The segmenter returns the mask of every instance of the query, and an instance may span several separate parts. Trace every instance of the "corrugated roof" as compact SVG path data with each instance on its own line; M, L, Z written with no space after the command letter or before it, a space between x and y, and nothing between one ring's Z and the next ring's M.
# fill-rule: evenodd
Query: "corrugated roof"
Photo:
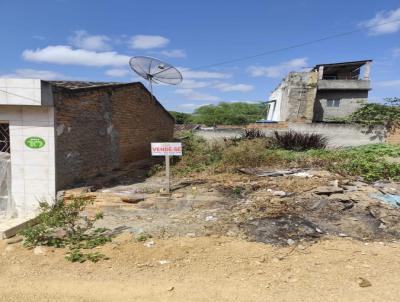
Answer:
M133 84L131 83L111 82L102 82L82 81L46 81L53 85L64 88L69 89L80 89L89 88L104 87L121 85L128 84Z
M361 61L357 61L341 62L335 63L319 64L315 65L312 70L316 70L321 66L337 67L346 66L353 66L360 67L367 63L368 62L372 62L372 60L359 60Z

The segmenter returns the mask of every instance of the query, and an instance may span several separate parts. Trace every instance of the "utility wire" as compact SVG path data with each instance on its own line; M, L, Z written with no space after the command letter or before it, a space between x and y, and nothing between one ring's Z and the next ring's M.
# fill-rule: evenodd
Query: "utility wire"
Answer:
M318 43L324 41L353 34L359 32L361 32L367 29L375 28L380 26L400 22L400 19L398 19L393 21L380 23L374 25L366 26L363 28L331 35L323 37L318 39L305 42L281 48L274 49L253 55L225 61L220 62L194 68L191 70L205 69L218 66L234 63L251 59L267 55L301 47ZM37 100L24 96L5 91L0 89L0 92L2 92L36 102Z
M364 31L364 30L378 27L384 25L400 22L400 19L398 19L393 21L376 24L374 25L366 26L363 28L331 35L327 36L317 39L285 47L271 50L256 54L235 59L223 61L215 63L194 68L192 70L204 69L238 62L248 60L259 57L288 50L298 48L305 46L315 44L324 41L341 37L345 36Z

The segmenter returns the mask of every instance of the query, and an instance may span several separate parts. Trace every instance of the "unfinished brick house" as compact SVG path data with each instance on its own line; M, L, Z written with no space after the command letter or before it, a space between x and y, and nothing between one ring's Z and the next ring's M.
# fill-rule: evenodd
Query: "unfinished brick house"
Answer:
M336 121L346 117L351 114L367 102L369 90L371 89L370 76L370 72L371 60L358 61L322 64L317 65L309 71L303 72L290 72L283 80L280 84L271 94L268 101L269 109L267 116L267 121L282 122L325 122Z
M9 154L9 170L0 180L0 188L7 181L11 186L0 201L10 203L10 199L19 215L28 215L36 210L39 199L52 200L58 190L65 188L77 182L121 167L128 163L150 157L150 142L167 141L173 137L174 119L141 83L111 83L91 82L47 81L28 79L0 79L0 151L5 155Z

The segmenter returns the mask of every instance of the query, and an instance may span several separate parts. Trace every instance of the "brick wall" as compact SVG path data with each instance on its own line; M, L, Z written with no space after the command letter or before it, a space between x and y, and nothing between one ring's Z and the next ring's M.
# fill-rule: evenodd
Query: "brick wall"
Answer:
M157 100L153 99L146 89L141 84L134 89L128 87L114 91L112 98L112 105L113 127L118 134L119 150L119 159L121 163L134 161L146 158L151 156L150 142L167 141L173 137L174 121L159 104Z
M174 121L158 102L152 99L149 93L141 83L108 87L80 89L72 90L55 88L54 95L56 136L56 173L57 191L68 186L99 174L105 174L113 169L118 168L129 162L145 158L150 156L150 142L155 140L166 141L173 136Z
M387 133L386 140L387 143L392 144L400 144L400 128L396 128Z

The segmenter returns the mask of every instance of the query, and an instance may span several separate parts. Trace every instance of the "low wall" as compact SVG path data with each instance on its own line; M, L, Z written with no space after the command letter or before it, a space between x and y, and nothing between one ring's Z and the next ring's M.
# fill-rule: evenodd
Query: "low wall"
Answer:
M285 131L292 130L300 132L322 134L328 138L328 145L331 147L336 147L355 146L369 144L386 142L386 129L382 126L378 126L371 129L370 128L356 125L336 124L314 123L289 123L286 127L268 128L260 126L259 128L255 123L253 126L258 128L267 136L272 136L274 131ZM193 132L209 141L220 141L226 138L231 138L240 137L244 132L244 128L222 128L224 129L216 128L217 129L197 130Z
M328 138L329 142L329 146L333 147L348 146L355 146L376 143L381 143L385 142L386 130L384 126L377 126L372 129L357 125L336 124L318 123L304 124L306 123L289 123L289 129L301 132L322 134Z

